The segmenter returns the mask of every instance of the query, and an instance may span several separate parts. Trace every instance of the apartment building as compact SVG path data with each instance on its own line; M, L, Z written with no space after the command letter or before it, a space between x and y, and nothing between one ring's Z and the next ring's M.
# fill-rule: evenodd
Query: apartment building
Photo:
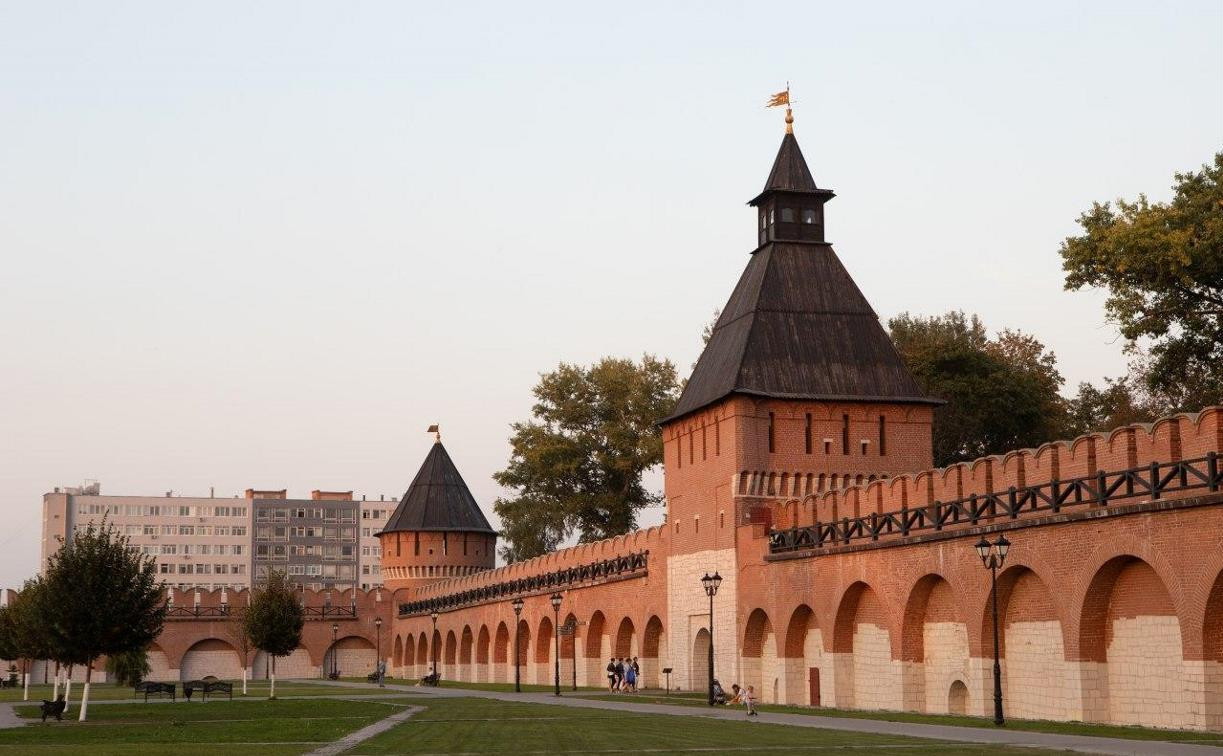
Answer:
M383 583L381 567L381 547L377 534L384 529L398 503L394 500L386 500L381 497L379 501L367 501L363 499L360 503L360 554L359 558L360 572L359 582L361 588L366 590L381 587Z
M264 580L272 570L286 571L292 583L314 590L345 590L358 586L359 560L359 502L353 501L352 492L313 491L310 499L288 499L285 491L262 491L247 489L246 499L251 503L254 523L252 571L256 582Z
M153 557L157 563L158 577L169 585L182 589L245 588L250 586L251 532L250 503L242 499L167 496L161 497L129 496L102 496L97 482L83 486L59 489L44 495L42 553L43 564L73 532L105 522L130 539L130 548Z
M316 589L378 588L382 585L379 542L376 536L386 524L398 502L381 495L377 501L355 500L352 492L312 491L309 499L289 499L286 490L267 491L248 489L242 497L227 498L178 496L169 491L163 496L103 496L96 481L81 486L58 488L43 497L42 559L44 564L70 533L104 521L131 539L131 547L156 559L159 579L178 589L248 588L274 569L285 571L295 585Z

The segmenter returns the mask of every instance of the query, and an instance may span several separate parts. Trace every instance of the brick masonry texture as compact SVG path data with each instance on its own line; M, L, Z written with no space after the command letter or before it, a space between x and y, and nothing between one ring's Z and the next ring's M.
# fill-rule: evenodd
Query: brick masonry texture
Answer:
M992 635L989 576L971 546L981 535L1005 532L1013 544L998 581L1002 683L1008 716L1223 730L1223 550L1223 493L1203 490L1169 494L1159 502L1131 499L1045 517L1020 516L975 526L959 525L933 538L898 539L770 557L768 530L851 513L879 512L1034 483L1204 456L1223 447L1223 407L933 470L929 465L929 409L922 407L820 405L734 396L664 427L666 524L494 569L486 569L487 550L427 549L396 565L412 570L378 591L306 592L302 600L318 615L307 622L302 648L277 663L279 677L323 675L331 666L333 637L339 640L335 661L342 674L365 673L381 654L396 676L422 676L435 663L445 679L513 681L515 634L522 681L551 682L558 622L575 621L576 634L559 639L562 681L603 685L608 657L638 656L644 686L661 687L668 667L673 688L702 690L707 673L709 606L699 577L717 570L725 579L714 603L714 674L724 683L751 684L765 702L931 712L992 713ZM208 673L231 677L245 664L254 678L266 675L268 662L261 654L240 654L224 620L188 616L170 620L151 654L154 679L183 679ZM517 625L508 598L444 611L434 623L427 613L399 616L398 606L642 551L648 552L647 571L605 577L563 589L560 614L553 613L547 588L521 593L525 606ZM878 454L878 415L885 415L886 454ZM200 606L220 606L220 591L203 591ZM195 593L174 591L175 606L193 606ZM241 606L245 591L229 591L226 601ZM850 414L849 444L843 444L844 415ZM810 455L806 443L808 414L812 415Z

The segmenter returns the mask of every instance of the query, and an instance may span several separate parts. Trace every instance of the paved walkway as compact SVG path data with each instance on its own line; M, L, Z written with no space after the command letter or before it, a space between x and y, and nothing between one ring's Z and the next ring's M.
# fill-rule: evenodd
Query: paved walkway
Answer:
M760 722L812 728L974 743L1035 747L1120 756L1221 756L1223 749L1213 746L1184 743L1084 736L999 729L892 722L881 720L763 712L756 718ZM720 708L705 709L691 706L593 700L540 693L507 693L469 689L387 685L383 690L397 692L409 692L428 697L471 697L595 709L731 720L744 720L743 711ZM376 685L323 680L323 684L360 689L365 688L378 689Z
M423 707L414 707L410 706L405 709L354 732L332 743L310 752L304 756L334 756L352 748L360 743L386 731L418 712L423 711Z

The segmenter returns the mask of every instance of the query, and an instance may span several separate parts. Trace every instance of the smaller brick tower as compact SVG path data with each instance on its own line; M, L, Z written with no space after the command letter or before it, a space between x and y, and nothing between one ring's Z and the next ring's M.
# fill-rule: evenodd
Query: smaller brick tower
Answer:
M378 535L382 549L381 560L384 585L387 589L412 588L493 568L495 561L496 533L491 527L441 442L439 433L436 441L384 529Z

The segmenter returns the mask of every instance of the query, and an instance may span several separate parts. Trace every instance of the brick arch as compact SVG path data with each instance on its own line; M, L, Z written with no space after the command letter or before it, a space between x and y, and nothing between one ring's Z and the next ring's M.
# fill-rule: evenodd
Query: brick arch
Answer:
M401 635L396 634L393 641L392 660L392 669L402 666L403 652L403 640Z
M1185 649L1185 628L1194 625L1194 619L1186 606L1187 592L1167 559L1148 542L1131 537L1121 537L1100 545L1090 559L1085 562L1071 599L1070 616L1073 621L1073 632L1068 634L1067 658L1083 661L1103 661L1103 648L1101 644L1100 626L1116 578L1129 560L1139 560L1149 567L1162 585L1182 629L1182 653Z
M530 661L531 631L529 623L526 619L519 619L517 625L517 639L518 655L509 662L513 665L515 661L520 665L527 665Z
M1070 648L1069 635L1076 624L1065 612L1065 608L1048 587L1056 584L1036 563L1008 559L1006 566L999 572L997 584L998 589L999 625L1003 630L999 645L1001 658L1006 656L1005 628L1008 622L1022 621L1055 620L1061 624L1064 648ZM993 650L992 593L988 575L978 561L972 566L984 573L983 590L977 595L972 616L979 618L977 641L970 637L973 656L992 659ZM1018 587L1016 603L1012 604L1012 597Z
M664 627L660 618L656 615L651 615L647 621L643 634L642 649L642 656L649 658L659 658L662 644L661 642L664 634Z
M507 625L505 621L501 621L498 625L495 635L493 647L494 663L501 664L506 664L510 663L510 633Z
M879 595L867 582L859 580L849 585L843 592L836 603L837 608L834 621L833 634L833 653L852 653L854 629L859 606L864 595L869 592L880 603Z
M211 676L223 679L230 679L240 676L242 666L241 655L231 642L217 638L205 638L196 641L183 651L176 666L180 669L180 676L183 681Z
M1119 606L1113 595L1119 587L1126 587L1129 582L1138 583L1145 590L1141 600L1142 610L1156 614L1176 614L1166 583L1151 565L1139 557L1123 554L1111 558L1095 571L1082 604L1079 628L1079 655L1083 661L1106 662L1112 615L1134 609L1135 601L1126 601Z
M551 655L555 642L553 620L545 614L541 618L538 627L535 658L535 663L547 663L551 661Z
M415 639L413 635L409 633L404 639L403 650L399 666L402 667L414 666L416 663L416 648Z
M475 649L475 663L481 665L490 663L490 653L491 635L487 625L481 625L477 638Z
M954 600L952 587L945 577L937 573L928 573L917 580L909 592L902 620L900 658L905 661L922 662L925 658L925 623L951 621L966 624L960 607Z
M773 627L767 614L763 609L757 608L751 612L745 625L742 648L744 657L756 658L761 656L765 639L768 635L773 633Z
M425 633L420 632L416 646L416 665L426 665L429 663L428 648L428 642Z
M1206 696L1205 705L1206 728L1216 730L1223 729L1223 667L1223 570L1218 570L1205 602L1205 610L1201 628L1202 636L1204 640L1203 651Z
M591 618L588 622L585 643L585 657L589 659L602 658L602 637L604 633L604 627L606 623L604 615L601 611L596 610L591 616Z
M632 644L635 633L635 627L632 621L629 617L624 617L618 624L612 650L612 655L618 658L623 658L632 654Z
M803 658L807 635L811 629L820 630L815 612L807 604L800 604L791 612L786 631L783 655L788 658Z
M571 626L575 628L575 632L571 634L561 636L561 649L560 658L565 659L574 659L576 655L577 629L577 617L572 613L568 613L565 618L562 624Z
M459 663L463 665L471 665L473 658L474 635L470 625L465 625L462 630L460 638L459 655Z
M458 646L458 640L454 630L449 630L446 635L445 639L444 654L442 658L444 664L449 665L453 665L457 663Z

